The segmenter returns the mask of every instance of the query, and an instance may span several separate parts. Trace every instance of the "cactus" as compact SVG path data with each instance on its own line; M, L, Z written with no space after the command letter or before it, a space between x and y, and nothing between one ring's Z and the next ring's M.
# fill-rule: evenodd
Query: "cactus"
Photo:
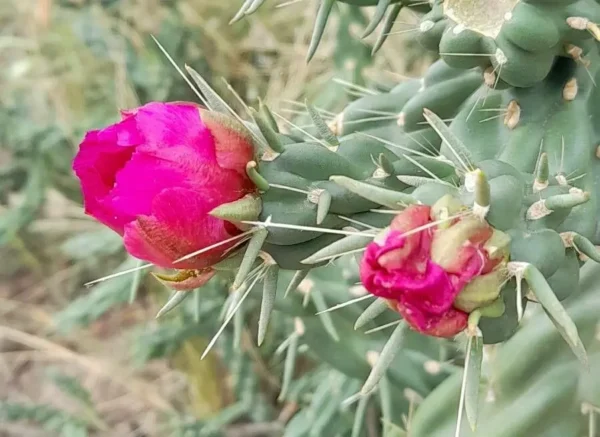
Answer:
M424 16L419 29L420 42L426 47L440 52L441 57L450 65L460 68L486 67L492 66L502 83L517 87L528 87L541 81L549 74L557 56L584 56L588 53L581 47L591 39L600 39L600 31L596 23L600 21L600 5L593 0L583 1L562 0L549 2L541 0L504 0L492 2L463 0L436 0L430 12Z
M527 320L522 329L505 344L489 352L489 372L485 376L482 389L481 413L477 432L472 432L466 425L461 428L461 436L548 435L572 436L593 435L600 393L598 389L597 340L598 287L599 267L591 262L582 267L581 294L574 299L570 299L566 309L578 326L590 354L592 372L584 371L568 352L560 346L561 338L540 311ZM411 435L433 437L451 435L456 427L456 410L461 383L459 374L449 378L432 393L419 407L410 426Z
M229 127L254 139L255 157L245 168L257 189L241 199L215 208L210 215L234 223L241 231L231 256L213 267L217 272L234 272L230 296L224 306L224 321L206 350L210 350L230 321L238 333L243 314L256 314L257 344L267 346L275 314L287 314L289 335L277 349L286 353L280 399L293 399L292 381L298 355L303 348L341 381L332 394L317 386L310 406L289 424L287 436L316 435L332 422L341 433L361 434L365 409L375 391L383 418L398 424L401 419L388 408L395 400L401 413L410 410L399 393L408 389L426 399L408 425L411 435L447 435L450 428L470 435L462 418L463 408L475 435L526 435L549 432L573 436L583 428L570 402L585 403L591 413L596 400L578 388L572 369L595 362L591 315L596 305L592 278L581 274L583 256L591 259L584 270L596 272L600 257L594 245L600 243L597 222L599 195L596 185L600 134L597 109L600 56L597 41L597 1L556 1L548 6L536 1L499 1L484 15L479 2L437 1L420 26L424 44L440 48L442 59L432 65L422 79L410 79L386 92L370 94L351 103L334 119L327 119L309 103L305 106L313 125L310 129L280 127L267 105L247 109L251 122L243 122L194 70L188 70L212 111L221 112ZM481 269L458 285L449 309L462 317L451 332L418 328L412 309L390 291L396 285L384 280L368 291L378 296L367 305L368 294L347 300L366 269L362 251L385 246L394 231L402 237L421 233L433 239L427 261L433 260L444 274L460 274L465 250L472 249L483 258ZM450 366L438 372L428 372L427 363L457 358L438 337L449 337L461 331L457 342L467 342L463 373ZM310 51L313 54L335 0L322 1ZM568 404L569 423L534 420L541 410L547 415ZM353 424L338 407L342 393L358 403ZM482 406L479 387L481 379L491 381L497 401ZM386 265L418 262L402 258L407 246L426 243L402 241ZM302 425L327 397L335 405L321 408L316 432ZM408 226L410 215L417 208L427 208L426 226ZM540 351L550 360L537 363L526 349L549 343L557 348ZM537 303L545 310L520 326L529 302ZM164 314L185 299L186 291L177 291L160 314ZM503 342L490 370L483 351ZM264 2L247 0L238 16L252 13ZM499 428L517 408L513 405L525 405L509 428ZM375 17L382 17L381 7L396 8L403 3L379 1ZM580 364L567 354L559 337L566 341ZM367 323L376 326L375 335L361 332ZM550 378L561 380L553 389L545 387ZM524 371L530 376L527 385L519 381ZM406 326L431 334L424 338ZM375 2L347 2L365 7ZM523 26L534 16L537 26ZM385 329L388 323L395 326L390 336ZM418 264L411 272L421 275Z
M381 213L418 202L435 207L448 194L466 209L509 237L508 281L493 285L492 299L481 299L475 287L476 301L469 297L471 317L466 332L474 362L481 359L481 344L506 342L516 332L528 300L540 303L559 332L582 363L588 365L586 350L575 325L559 302L579 293L581 254L598 260L593 244L598 244L596 212L598 203L594 183L596 135L587 115L595 112L598 48L590 44L586 63L575 57L558 57L549 72L530 88L495 87L498 78L477 70L462 71L439 60L421 80L411 80L383 94L370 95L358 100L327 124L309 105L318 134L307 142L278 132L276 126L269 122L267 107L254 116L268 146L262 150L256 166L262 182L261 211L258 220L249 220L265 231L259 242L269 264L298 271L291 288L311 269L347 253L359 253L378 230L385 228L391 218ZM467 401L471 424L477 419L472 408L476 399ZM374 372L379 378L390 363ZM246 255L256 256L259 250L247 250ZM361 393L368 394L369 377Z

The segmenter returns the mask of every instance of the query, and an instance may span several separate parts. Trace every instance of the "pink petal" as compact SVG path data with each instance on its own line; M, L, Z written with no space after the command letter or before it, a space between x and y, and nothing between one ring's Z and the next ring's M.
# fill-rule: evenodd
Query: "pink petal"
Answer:
M209 131L200 118L199 109L194 104L180 103L165 103L153 102L140 107L135 114L135 118L139 131L143 133L145 140L144 144L154 149L169 149L173 147L184 145L192 149L206 162L216 163L216 159L213 139Z
M433 317L423 313L416 309L406 305L396 302L396 308L409 325L416 331L426 335L445 338L452 337L463 331L467 326L468 318L468 314L456 309L452 308L441 315Z
M133 153L137 144L142 140L138 132L134 121L128 119L98 131L91 131L85 137L73 162L73 170L80 179L83 193L85 209L87 213L121 234L124 226L127 222L113 212L111 208L103 203L103 199L113 187L117 173L123 168Z
M183 145L160 150L144 146L140 146L130 160L117 176L114 188L110 193L107 199L112 210L125 221L132 221L139 215L151 215L154 200L165 188L176 187L197 191L196 196L202 196L204 203L213 208L221 204L233 201L238 199L248 192L247 181L238 174L229 170L224 170L214 163L206 161L191 148Z
M246 164L254 159L254 150L252 138L242 125L236 120L213 111L199 110L203 121L211 133L214 139L216 158L220 167L227 169L234 170L240 174L245 176Z
M184 188L173 188L162 191L155 199L152 205L152 215L144 215L126 226L124 238L125 247L130 254L138 258L143 259L165 268L190 269L202 269L210 266L221 260L225 255L226 250L230 248L234 243L229 243L221 245L187 261L174 264L174 261L188 254L222 241L240 233L233 225L208 215L209 211L213 209L212 205L207 203L202 193Z

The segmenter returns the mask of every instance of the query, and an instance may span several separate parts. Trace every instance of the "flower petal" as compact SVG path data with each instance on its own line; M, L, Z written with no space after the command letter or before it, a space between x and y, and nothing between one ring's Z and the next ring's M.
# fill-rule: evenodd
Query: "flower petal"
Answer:
M73 170L80 179L83 193L85 212L116 231L122 234L124 226L128 221L117 215L103 201L114 185L117 173L123 168L134 152L137 145L143 140L138 131L134 120L127 119L101 130L93 131L87 133L73 162Z
M213 111L199 110L203 121L211 133L214 139L216 158L220 167L227 169L233 170L245 176L246 164L250 161L254 159L254 154L253 139L243 126L236 120Z
M146 260L161 267L183 269L201 269L211 266L223 258L227 249L231 248L234 243L223 244L192 259L174 264L174 261L188 254L217 243L236 235L240 232L232 225L224 221L208 215L209 211L213 208L203 197L204 193L182 188L173 188L162 191L155 199L152 205L152 214L140 216L133 222L126 226L124 238L125 246L128 252L135 257Z
M456 309L452 308L447 311L440 316L433 317L423 313L417 309L397 302L396 307L397 310L411 327L418 332L426 335L446 338L455 336L467 327L468 318L468 314Z
M114 188L110 193L108 201L112 210L126 221L132 221L139 215L150 215L155 197L159 195L165 188L174 187L189 189L201 194L206 204L213 207L239 199L249 191L249 184L247 179L242 177L234 171L222 169L214 163L205 160L191 148L183 145L160 150L144 146L139 147L131 159L120 172L117 176Z
M168 149L172 147L184 145L192 149L206 162L216 163L216 159L214 147L214 141L210 132L200 118L199 110L194 104L180 103L169 103L151 102L139 108L135 114L135 118L139 131L142 132L145 140L144 144L148 147L156 149Z

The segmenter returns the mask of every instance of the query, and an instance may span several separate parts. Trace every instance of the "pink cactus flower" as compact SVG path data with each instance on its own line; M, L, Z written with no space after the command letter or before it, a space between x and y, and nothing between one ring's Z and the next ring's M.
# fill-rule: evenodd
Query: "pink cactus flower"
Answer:
M435 224L431 206L412 205L396 216L387 231L368 246L361 264L361 280L370 293L390 301L390 306L398 311L412 328L424 334L440 337L451 337L464 330L467 324L468 314L454 306L454 301L464 287L476 277L488 273L497 266L500 260L491 258L483 246L491 237L494 231L487 223L474 217L467 216L439 224Z
M73 168L82 183L85 212L123 236L126 250L132 255L161 267L199 270L206 269L221 260L234 243L221 245L194 258L178 263L173 262L190 253L226 240L240 233L237 227L230 223L211 216L209 212L216 207L239 199L256 189L245 173L246 164L253 159L252 141L237 123L220 114L209 112L191 103L178 102L174 103L150 103L136 109L122 112L122 120L103 129L87 133L73 162ZM207 272L195 277L208 280L211 275Z

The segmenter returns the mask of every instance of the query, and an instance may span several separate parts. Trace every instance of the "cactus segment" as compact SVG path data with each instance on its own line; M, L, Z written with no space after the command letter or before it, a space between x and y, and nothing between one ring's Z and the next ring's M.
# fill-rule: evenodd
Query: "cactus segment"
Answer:
M465 69L492 66L499 79L514 87L529 87L545 79L552 67L557 56L563 56L565 45L579 46L594 37L593 23L600 19L600 5L592 0L577 2L534 2L515 0L499 0L491 3L483 0L437 0L429 13L423 17L420 29L421 43L432 50L439 50L442 59L452 66ZM578 33L574 29L585 30Z

